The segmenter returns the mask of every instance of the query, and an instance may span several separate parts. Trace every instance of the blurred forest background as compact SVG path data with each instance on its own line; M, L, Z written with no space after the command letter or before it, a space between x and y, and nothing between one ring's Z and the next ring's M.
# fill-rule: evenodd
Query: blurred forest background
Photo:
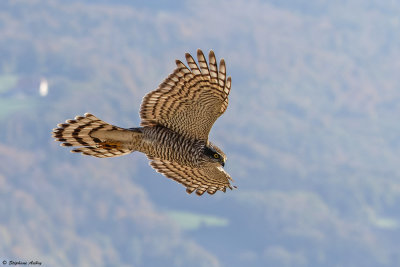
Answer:
M400 266L400 122L400 2L365 0L334 1L320 0L215 1L43 0L1 0L0 8L0 260L37 260L48 266ZM65 120L90 112L110 123L126 128L140 124L138 113L143 96L158 85L175 67L175 59L184 60L184 52L195 53L198 47L207 52L213 48L218 59L225 58L233 83L228 110L215 124L210 138L228 154L226 169L235 180L239 190L208 196L187 195L183 187L152 170L145 155L137 153L118 158L100 159L73 154L52 140L50 130ZM48 91L38 89L47 81Z

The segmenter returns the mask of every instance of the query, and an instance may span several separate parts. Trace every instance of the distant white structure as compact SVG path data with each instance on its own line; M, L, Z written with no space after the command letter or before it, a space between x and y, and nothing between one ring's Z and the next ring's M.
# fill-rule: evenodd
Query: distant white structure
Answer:
M42 78L40 82L39 91L40 96L45 97L48 93L48 83L46 79L44 78Z

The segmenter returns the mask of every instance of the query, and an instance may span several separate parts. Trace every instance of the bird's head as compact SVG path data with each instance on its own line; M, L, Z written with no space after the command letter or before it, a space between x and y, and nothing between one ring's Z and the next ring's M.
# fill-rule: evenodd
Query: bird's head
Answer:
M218 163L223 167L224 167L226 160L226 156L222 151L221 149L220 149L216 146L210 143L208 145L204 147L204 155L206 156L206 160L209 162Z

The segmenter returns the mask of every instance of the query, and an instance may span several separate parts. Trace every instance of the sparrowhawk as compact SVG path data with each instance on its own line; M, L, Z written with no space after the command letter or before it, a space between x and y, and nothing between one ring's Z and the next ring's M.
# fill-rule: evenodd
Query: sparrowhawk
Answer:
M58 141L62 142L61 146L70 146L77 147L71 151L101 158L119 156L138 151L146 154L150 161L150 165L157 171L170 178L184 185L189 193L195 191L199 196L206 192L213 194L218 190L225 192L227 187L232 189L231 178L224 168L226 157L222 150L208 140L208 136L212 126L219 116L224 113L228 105L228 96L231 86L231 77L226 78L226 69L225 62L222 58L218 67L214 52L210 51L208 65L202 50L197 50L198 66L190 54L186 53L187 68L181 61L176 60L177 68L161 83L157 89L147 94L143 99L140 111L141 127L131 128L122 128L106 123L88 112L83 116L78 116L62 124L58 124L58 128L53 129L53 137Z

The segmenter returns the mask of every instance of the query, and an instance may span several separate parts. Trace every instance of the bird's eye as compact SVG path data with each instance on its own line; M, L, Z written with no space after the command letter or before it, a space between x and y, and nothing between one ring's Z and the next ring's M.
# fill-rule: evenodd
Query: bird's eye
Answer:
M219 154L215 153L214 156L215 159L218 159L220 157Z

